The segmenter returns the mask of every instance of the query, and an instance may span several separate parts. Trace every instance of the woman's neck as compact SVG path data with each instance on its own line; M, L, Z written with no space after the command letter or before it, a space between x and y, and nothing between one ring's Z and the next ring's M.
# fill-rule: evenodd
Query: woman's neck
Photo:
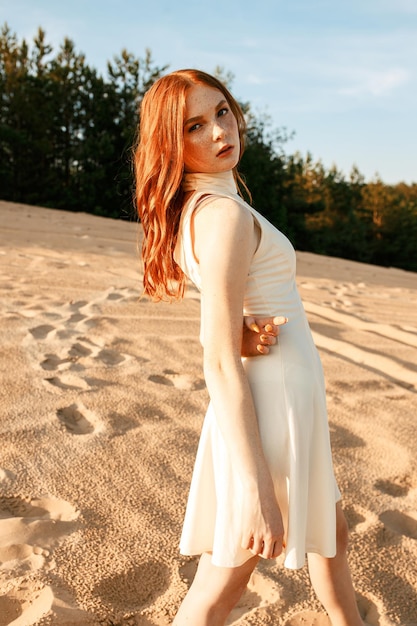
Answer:
M224 172L206 173L191 173L187 172L184 174L182 186L185 192L207 190L212 192L215 191L221 191L224 193L233 194L237 194L237 188L232 169Z

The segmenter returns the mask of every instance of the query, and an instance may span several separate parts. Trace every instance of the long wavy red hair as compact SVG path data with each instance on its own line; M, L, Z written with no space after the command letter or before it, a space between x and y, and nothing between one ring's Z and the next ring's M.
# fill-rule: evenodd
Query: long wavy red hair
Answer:
M186 69L173 72L157 80L144 96L141 106L139 131L135 151L136 207L143 229L142 257L144 268L144 292L156 300L178 299L183 296L186 277L173 258L173 254L176 243L184 197L181 185L184 170L183 155L183 127L185 115L187 90L194 85L201 84L220 90L223 94L237 120L240 137L240 157L243 153L246 124L242 110L227 88L216 78L202 71L193 69ZM234 173L236 181L247 188L235 169Z

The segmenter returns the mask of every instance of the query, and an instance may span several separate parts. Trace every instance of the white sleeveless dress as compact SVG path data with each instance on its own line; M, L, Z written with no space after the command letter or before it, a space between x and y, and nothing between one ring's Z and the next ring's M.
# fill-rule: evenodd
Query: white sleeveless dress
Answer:
M259 226L261 234L259 246L252 260L247 281L242 314L264 316L284 315L289 318L288 324L282 326L277 345L273 346L269 355L243 359L254 401L263 448L273 479L277 498L284 521L286 547L284 565L295 570L304 565L306 553L313 552L332 558L336 551L336 533L335 504L340 497L333 470L330 446L323 371L296 285L295 275L296 261L294 249L288 239L238 195L232 172L215 174L185 174L183 186L186 191L195 190L183 210L174 257L188 278L201 290L199 267L193 252L192 231L192 215L216 196L231 198L245 206ZM243 486L234 467L216 420L213 408L209 403L201 434L189 495L179 551L186 556L211 552L213 565L236 568L254 555L241 547L241 509ZM204 333L204 320L202 320L202 337Z

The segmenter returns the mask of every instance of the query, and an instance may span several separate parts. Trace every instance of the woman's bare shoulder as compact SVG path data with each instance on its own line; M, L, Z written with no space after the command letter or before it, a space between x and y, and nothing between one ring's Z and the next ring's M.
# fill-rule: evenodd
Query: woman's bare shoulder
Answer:
M246 205L237 199L217 196L219 197L211 197L209 201L204 204L195 216L193 232L194 237L196 258L201 259L201 255L206 251L212 263L213 252L217 251L217 258L222 254L237 256L243 252L250 255L254 253L258 244L258 234L252 214Z
M195 214L195 219L201 222L208 223L219 221L226 221L229 223L239 222L243 226L245 223L250 224L253 220L252 214L244 201L237 198L232 198L227 196L213 195L206 195L199 200L198 209Z

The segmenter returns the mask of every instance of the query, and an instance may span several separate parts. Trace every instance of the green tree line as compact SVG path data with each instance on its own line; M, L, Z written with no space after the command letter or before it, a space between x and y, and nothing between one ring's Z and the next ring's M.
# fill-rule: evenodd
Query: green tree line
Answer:
M125 50L108 62L106 78L86 63L85 56L77 51L73 41L66 37L56 53L47 42L45 33L40 27L31 45L19 40L5 23L0 32L0 197L5 200L133 220L131 150L138 123L139 106L146 89L168 69L156 66L148 49L142 59ZM288 154L284 151L287 135L284 129L273 129L266 118L255 116L247 102L244 106L248 121L247 146L240 166L252 195L253 205L289 237L297 249L417 271L417 184L387 185L377 178L367 183L355 166L347 178L335 167L327 169L310 155ZM220 77L230 82L231 77L219 71Z

